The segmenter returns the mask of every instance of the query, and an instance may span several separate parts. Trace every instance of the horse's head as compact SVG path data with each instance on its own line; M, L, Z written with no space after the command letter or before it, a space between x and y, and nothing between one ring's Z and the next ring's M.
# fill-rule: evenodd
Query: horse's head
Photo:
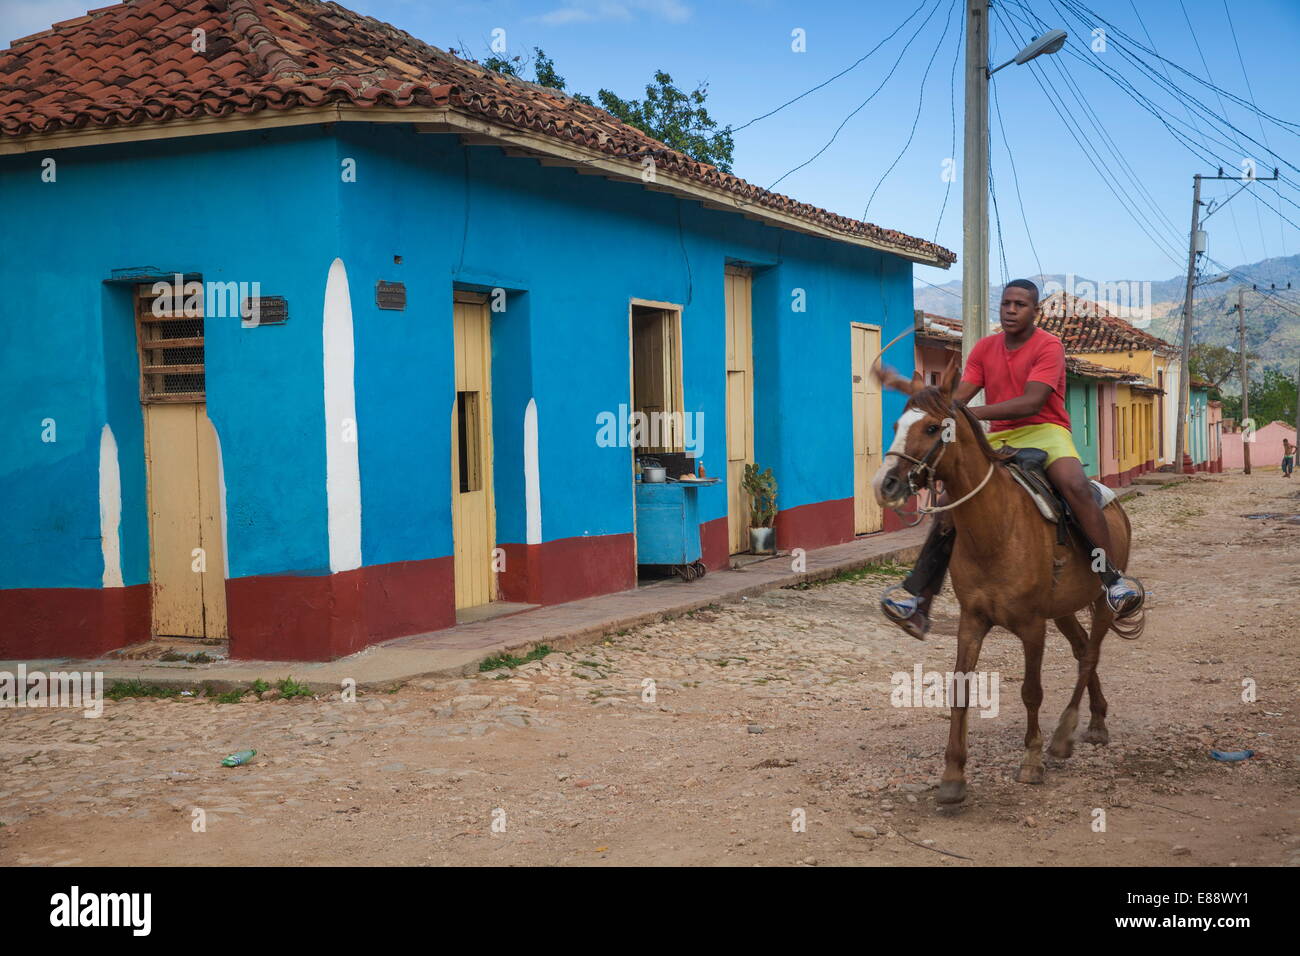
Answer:
M890 387L910 395L902 415L895 424L895 436L873 481L873 488L877 501L884 507L901 508L908 497L923 487L931 486L937 466L946 453L948 444L956 440L958 415L953 406L953 393L960 376L959 365L951 362L940 385L927 387L918 372L910 382L896 375L877 373L877 377Z

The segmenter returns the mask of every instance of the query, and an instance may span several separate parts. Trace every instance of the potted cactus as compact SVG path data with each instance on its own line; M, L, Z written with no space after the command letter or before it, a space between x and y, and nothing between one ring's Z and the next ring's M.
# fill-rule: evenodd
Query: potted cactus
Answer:
M776 500L778 486L770 468L761 471L756 464L746 464L741 486L749 498L750 506L750 533L751 551L756 554L774 554L776 550L774 522L777 514Z

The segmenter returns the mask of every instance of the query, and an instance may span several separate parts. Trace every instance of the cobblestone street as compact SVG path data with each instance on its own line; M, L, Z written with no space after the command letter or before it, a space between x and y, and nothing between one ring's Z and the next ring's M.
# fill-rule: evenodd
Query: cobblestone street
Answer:
M1300 483L1267 474L1212 477L1147 492L1125 503L1135 527L1135 572L1150 589L1147 633L1135 643L1107 637L1099 671L1110 706L1111 746L1079 745L1069 761L1047 757L1044 786L1013 783L1024 736L1020 642L1000 629L989 635L980 664L1001 676L1000 712L970 721L970 796L960 809L939 809L934 798L949 723L946 709L891 707L891 674L952 669L957 604L946 592L929 642L919 643L882 622L874 598L897 569L782 590L625 632L593 645L469 679L418 680L391 694L220 703L202 698L109 700L99 720L66 710L0 710L0 864L578 864L897 865L1040 864L1296 864L1298 631L1300 627L1300 524L1246 514L1300 512ZM1064 639L1052 629L1044 664L1044 728L1053 728L1073 682L1074 662ZM1239 765L1211 760L1210 748L1257 752ZM244 748L259 751L250 765L225 769L220 758ZM1244 678L1257 682L1258 700L1242 702ZM1097 809L1104 810L1105 832L1093 832Z

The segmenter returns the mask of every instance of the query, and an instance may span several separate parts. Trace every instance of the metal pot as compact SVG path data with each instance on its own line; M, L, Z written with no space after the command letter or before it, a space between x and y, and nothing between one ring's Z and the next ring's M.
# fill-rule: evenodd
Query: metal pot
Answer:
M643 467L641 475L642 481L646 483L663 483L666 479L666 468L659 466L650 466L648 467Z
M755 554L774 554L776 550L775 529L771 527L749 528L751 552Z

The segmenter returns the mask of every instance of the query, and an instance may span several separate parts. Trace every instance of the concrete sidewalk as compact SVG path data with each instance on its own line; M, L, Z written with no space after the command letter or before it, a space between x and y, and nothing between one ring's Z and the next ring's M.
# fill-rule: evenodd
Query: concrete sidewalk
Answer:
M104 673L105 687L129 680L170 688L194 688L206 684L217 693L246 688L259 679L272 684L289 675L318 693L338 692L344 679L353 679L360 690L388 690L420 677L472 675L485 658L503 653L522 654L540 644L564 651L634 626L674 617L710 604L734 602L779 587L832 577L839 573L887 561L912 562L918 554L926 532L925 526L897 532L876 534L844 544L807 552L805 572L793 572L788 554L755 562L736 570L713 571L689 584L671 579L630 590L460 625L440 631L394 639L332 662L219 661L208 664L115 659L23 661L28 670L86 670ZM19 661L0 662L0 670L15 672Z

